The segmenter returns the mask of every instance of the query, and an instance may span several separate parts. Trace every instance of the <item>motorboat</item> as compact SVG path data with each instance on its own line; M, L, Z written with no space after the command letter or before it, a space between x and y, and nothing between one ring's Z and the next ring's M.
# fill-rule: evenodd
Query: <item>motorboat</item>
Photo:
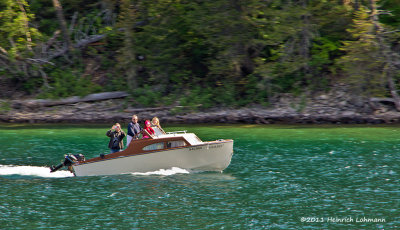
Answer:
M62 163L56 166L51 166L49 171L54 172L63 167L67 167L70 172L77 176L113 175L118 174L124 174L138 172L149 172L176 167L193 171L222 171L229 166L233 153L233 140L229 139L225 140L221 139L213 141L203 141L193 133L188 133L187 131L165 132L161 129L154 127L155 134L146 139L133 139L124 151L107 154L100 154L99 156L89 159L85 159L85 156L81 154L66 154Z

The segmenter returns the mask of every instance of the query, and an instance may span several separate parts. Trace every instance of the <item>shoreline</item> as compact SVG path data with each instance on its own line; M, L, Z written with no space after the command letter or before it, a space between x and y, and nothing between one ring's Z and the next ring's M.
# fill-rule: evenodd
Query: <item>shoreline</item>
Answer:
M91 123L95 124L124 123L129 123L133 114L137 114L140 121L150 120L154 117L158 117L162 123L179 124L209 124L213 123L224 124L395 124L400 123L400 112L395 109L393 101L376 101L352 95L345 85L338 84L328 92L306 96L294 96L290 94L282 94L270 101L269 106L255 105L239 108L213 108L200 110L200 107L178 106L170 106L143 108L132 105L128 94L124 92L109 92L89 95L83 98L72 97L55 101L51 100L0 100L0 122L5 123L68 123L72 124Z
M393 124L400 123L400 113L392 111L378 114L368 114L355 111L338 111L333 108L331 113L320 113L301 112L297 111L292 108L268 108L256 107L236 109L213 109L195 112L187 112L175 113L168 109L156 111L147 111L144 109L140 112L118 111L118 109L113 109L105 111L107 107L100 107L93 105L90 106L98 108L95 110L89 108L83 109L83 107L88 107L89 103L79 103L75 105L61 106L57 106L49 108L39 108L33 111L12 109L6 113L0 113L0 122L5 123L28 123L33 124L37 123L42 124L61 123L80 124L84 123L105 124L118 122L123 123L129 123L132 115L137 114L140 120L150 119L156 116L164 123L175 124L209 124L213 123L224 124Z

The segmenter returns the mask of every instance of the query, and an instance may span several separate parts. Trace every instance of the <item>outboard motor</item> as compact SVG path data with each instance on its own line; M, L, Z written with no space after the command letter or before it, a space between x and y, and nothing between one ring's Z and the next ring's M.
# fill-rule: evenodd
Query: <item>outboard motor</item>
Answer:
M85 158L83 154L78 154L72 155L74 154L67 154L69 155L65 155L64 162L56 166L52 165L50 168L50 171L51 173L56 171L65 166L65 167L69 167L70 166L76 162L81 161L85 161Z

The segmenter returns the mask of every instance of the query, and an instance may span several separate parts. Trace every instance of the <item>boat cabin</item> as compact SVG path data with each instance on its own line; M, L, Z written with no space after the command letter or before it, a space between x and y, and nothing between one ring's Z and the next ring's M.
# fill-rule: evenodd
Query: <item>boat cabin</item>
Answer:
M158 151L162 151L190 146L204 144L194 133L186 133L186 131L168 132L167 133L163 130L156 127L153 127L155 134L149 138L143 139L133 139L130 143L125 150L118 152L102 155L99 157L92 158L80 163L85 163L90 162L127 156L145 154L151 152Z

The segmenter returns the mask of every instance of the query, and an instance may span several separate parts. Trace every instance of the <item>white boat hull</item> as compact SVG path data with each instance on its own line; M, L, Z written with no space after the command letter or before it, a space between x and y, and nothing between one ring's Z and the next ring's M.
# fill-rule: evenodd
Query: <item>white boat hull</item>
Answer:
M182 147L166 150L158 151L154 151L147 153L120 157L116 158L100 160L98 161L72 165L75 176L111 175L119 174L123 174L135 172L147 172L156 171L162 169L169 169L173 167L178 167L184 169L204 171L221 171L228 167L232 158L233 150L233 140L228 140L226 141L205 142L200 145Z

